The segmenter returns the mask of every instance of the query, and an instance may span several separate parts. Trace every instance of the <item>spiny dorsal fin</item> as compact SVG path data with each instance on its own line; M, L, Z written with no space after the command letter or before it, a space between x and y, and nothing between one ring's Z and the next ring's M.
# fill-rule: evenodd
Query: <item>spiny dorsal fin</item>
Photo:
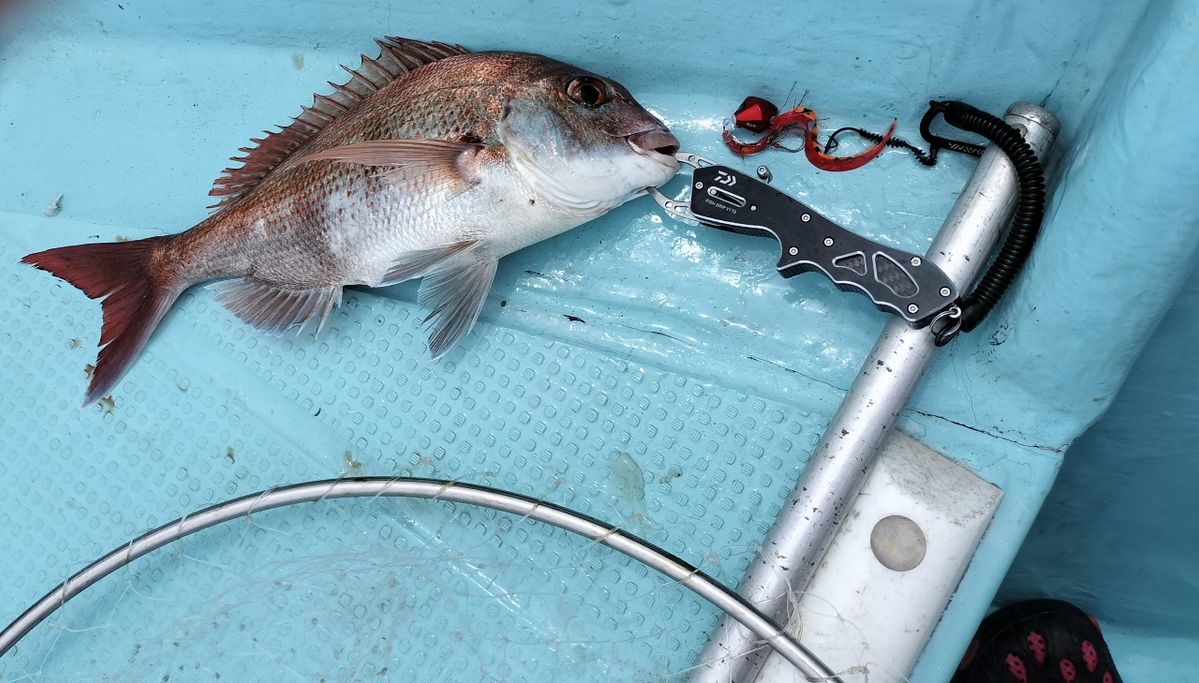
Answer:
M315 94L312 106L303 108L302 113L278 131L264 131L265 137L252 139L253 146L239 148L244 155L230 159L241 164L239 168L226 168L217 180L209 195L222 198L210 208L220 209L240 199L293 152L321 131L326 125L355 107L385 85L419 67L454 55L465 54L469 51L459 45L449 45L438 42L423 42L390 36L376 41L380 48L380 55L374 60L362 54L360 67L356 70L343 66L351 75L350 80L340 85L330 82L334 89L330 96Z

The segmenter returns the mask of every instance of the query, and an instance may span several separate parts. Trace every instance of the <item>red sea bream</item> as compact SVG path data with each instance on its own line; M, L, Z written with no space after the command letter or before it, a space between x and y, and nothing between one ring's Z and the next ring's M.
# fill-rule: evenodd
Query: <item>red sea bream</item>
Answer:
M25 256L24 261L70 282L92 298L102 298L103 318L99 356L85 400L90 404L111 390L135 359L160 321L184 289L205 281L218 280L216 298L242 320L268 333L320 328L346 285L384 286L420 277L419 302L431 307L429 349L434 359L443 355L473 327L492 282L498 258L579 225L672 178L678 143L661 121L638 104L624 87L609 79L542 56L518 53L470 53L458 46L387 37L376 60L364 57L361 66L328 96L318 95L290 125L243 148L240 167L226 170L211 193L221 198L213 215L183 233L128 242L60 247Z

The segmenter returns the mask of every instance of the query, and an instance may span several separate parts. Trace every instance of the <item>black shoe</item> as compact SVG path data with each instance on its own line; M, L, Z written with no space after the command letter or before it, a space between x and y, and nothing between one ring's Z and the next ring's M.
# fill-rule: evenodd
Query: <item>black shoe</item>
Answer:
M988 616L981 624L951 683L1122 683L1096 621L1075 606L1062 601L1043 599L1009 605Z

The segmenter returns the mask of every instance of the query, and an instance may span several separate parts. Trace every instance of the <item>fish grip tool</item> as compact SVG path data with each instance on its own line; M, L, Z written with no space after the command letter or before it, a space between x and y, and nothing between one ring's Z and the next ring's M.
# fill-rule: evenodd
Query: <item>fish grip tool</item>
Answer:
M900 316L918 329L927 326L935 320L959 317L957 287L940 269L920 256L871 241L836 224L807 205L758 179L695 155L679 154L680 162L695 166L689 203L669 199L655 190L651 192L669 214L710 227L742 234L775 238L781 245L781 256L776 269L785 278L812 271L823 273L841 290L864 293L879 309ZM760 176L768 176L768 169L759 166Z
M934 119L941 114L950 125L986 137L1010 158L1017 172L1019 198L1009 234L988 269L970 294L961 294L953 281L937 266L918 255L877 243L839 226L809 206L769 185L772 175L766 166L758 166L756 178L693 153L675 154L680 163L693 168L690 200L671 199L653 187L647 191L667 213L678 219L736 233L775 238L783 250L776 270L786 279L810 270L825 274L840 290L864 293L880 310L897 315L916 328L931 327L937 346L945 345L961 331L971 331L984 319L1020 271L1034 246L1044 212L1044 178L1039 159L1017 129L994 116L958 101L933 101L921 122L921 134L930 146L930 156L934 159L939 148L979 156L981 146L940 136L930 130Z

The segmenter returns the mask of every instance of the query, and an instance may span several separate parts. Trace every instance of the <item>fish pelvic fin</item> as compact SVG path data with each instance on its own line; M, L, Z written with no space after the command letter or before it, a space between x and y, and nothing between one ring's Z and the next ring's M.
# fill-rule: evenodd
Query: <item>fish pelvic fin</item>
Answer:
M337 284L307 288L291 288L247 277L218 283L212 286L216 293L214 299L227 307L236 317L262 331L278 336L294 328L298 336L311 323L315 323L315 335L322 331L332 309L341 304L342 286Z
M158 258L170 237L153 237L147 239L113 243L83 244L55 248L27 255L21 261L48 272L82 290L91 299L101 299L103 322L99 341L100 349L83 405L88 406L109 393L133 363L170 307L190 283L180 282L166 259Z
M419 250L414 250L403 254L385 274L379 286L387 286L400 283L424 275L453 256L473 248L479 244L477 240L468 239L452 243L441 247Z
M426 271L418 292L418 304L434 306L424 322L430 330L428 346L432 359L437 360L450 351L456 343L470 332L477 320L496 274L498 259L481 247L465 250L451 258L444 259Z

